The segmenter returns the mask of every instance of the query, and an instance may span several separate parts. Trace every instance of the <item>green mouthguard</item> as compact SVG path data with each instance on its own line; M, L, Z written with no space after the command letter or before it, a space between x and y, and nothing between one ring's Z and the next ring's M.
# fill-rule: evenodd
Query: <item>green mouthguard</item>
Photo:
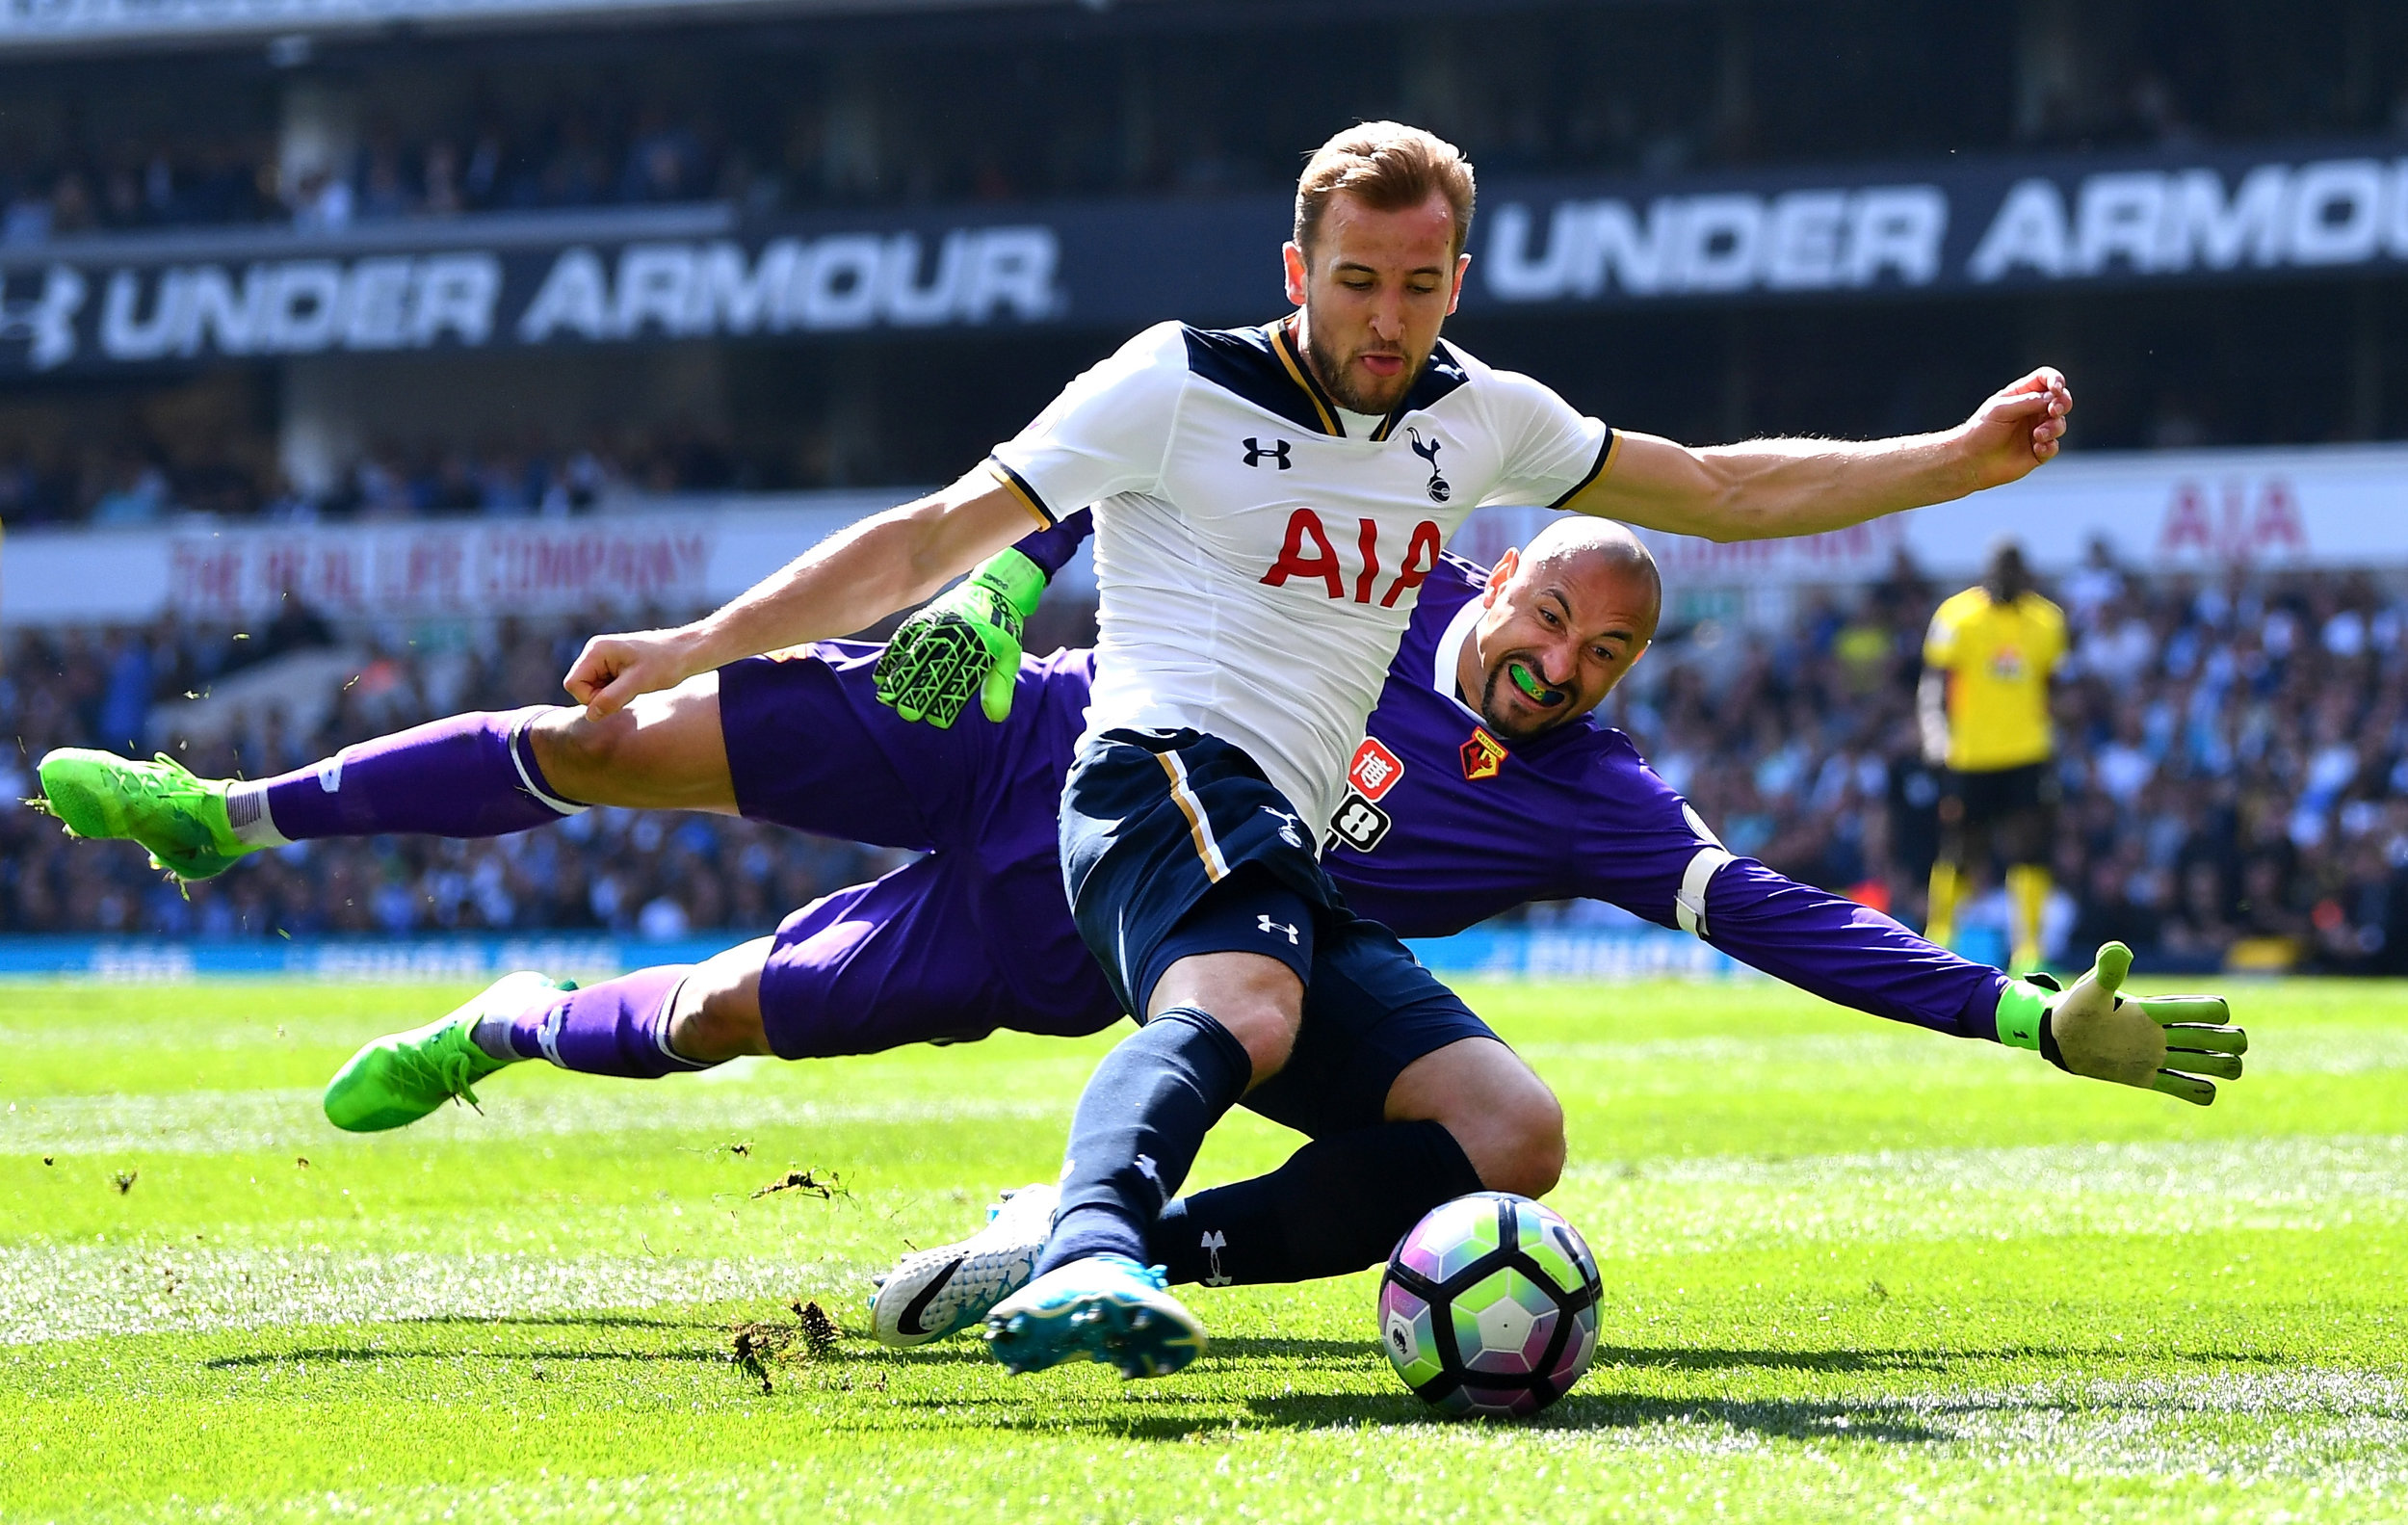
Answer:
M1552 702L1559 697L1555 690L1538 681L1524 665L1518 662L1512 662L1507 665L1508 674L1523 693L1534 701L1545 703Z

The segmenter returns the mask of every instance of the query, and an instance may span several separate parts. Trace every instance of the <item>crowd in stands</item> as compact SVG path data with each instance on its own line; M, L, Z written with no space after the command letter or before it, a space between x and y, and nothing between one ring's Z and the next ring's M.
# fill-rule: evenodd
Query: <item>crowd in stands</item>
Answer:
M2144 950L2162 967L2216 967L2233 959L2346 970L2408 971L2408 593L2366 574L2146 578L2118 568L2103 545L2051 591L2066 608L2074 648L2054 692L2063 794L2052 864L2057 888L2045 930L2052 956L2076 960L2111 936ZM1672 636L1652 673L1641 664L1618 715L1666 778L1687 793L1733 849L1919 923L1936 839L1937 772L1924 761L1912 709L1923 636L1941 589L1901 564L1891 577L1855 598L1814 598L1777 634L1750 636L1700 626ZM2004 929L2005 901L1994 873L1976 919Z
M136 753L160 746L205 776L264 776L313 762L350 743L466 708L512 708L558 695L558 678L580 645L581 632L507 622L449 644L398 643L369 655L307 735L273 706L201 741L178 737L174 721L150 722L162 697L196 692L329 639L323 624L305 618L246 634L186 626L16 635L0 674L0 725L18 743L0 758L0 931L225 937L393 934L496 929L606 929L657 939L725 929L766 933L789 908L898 865L897 855L715 816L592 809L547 829L473 843L406 837L301 843L247 861L222 877L178 890L127 844L69 844L53 820L18 803L39 790L31 767L53 746L98 744Z
M772 210L786 199L781 187L756 188L744 166L751 161L701 118L674 119L665 106L649 104L628 110L617 119L575 110L513 134L493 118L408 140L388 124L374 125L345 163L285 162L274 134L262 131L103 145L100 164L22 165L9 171L0 242L23 245L77 234L280 222L321 233L411 217L447 217L464 213L735 198Z
M2103 550L2048 589L2068 610L2074 650L2055 691L2063 784L2047 940L2053 957L2074 960L2109 936L2129 941L2159 968L2213 968L2228 962L2408 973L2408 590L2361 573L2150 579L2121 570ZM257 936L602 926L636 934L766 931L783 910L888 867L893 856L718 818L597 810L543 831L479 844L397 839L294 846L179 895L126 847L69 847L45 816L12 808L0 814L0 930ZM1905 565L1865 591L1807 597L1771 631L1709 620L1671 625L1607 711L1737 851L1918 923L1936 834L1937 774L1923 760L1912 707L1923 634L1941 588ZM0 730L20 743L0 764L0 801L34 792L30 764L53 745L166 746L203 775L258 776L314 761L350 743L439 714L548 699L583 632L527 621L383 642L305 736L276 712L247 716L217 741L181 743L174 717L153 706L324 634L302 618L242 639L194 627L17 635L0 677ZM1601 907L1536 907L1538 922L1611 924L1622 918ZM1972 933L2005 916L1996 888L1959 918ZM1078 640L1075 622L1041 635Z
M681 425L599 434L565 445L537 436L482 442L474 447L381 442L364 450L327 491L309 495L295 488L272 462L223 451L179 461L167 449L120 445L113 449L47 452L0 444L0 523L11 528L81 521L104 527L141 526L183 513L290 521L381 519L455 514L558 516L587 512L616 499L788 486L783 462L747 460L708 427Z
M1885 12L1761 11L1742 24L1714 8L1624 9L1609 25L1588 6L1565 4L1502 16L1433 17L1430 25L1367 39L1350 15L1307 13L1258 32L1165 33L1116 44L1038 34L883 49L815 47L733 34L634 39L609 71L582 70L566 57L509 72L404 58L368 66L341 152L317 160L279 145L275 92L233 81L205 119L163 131L113 104L106 74L44 99L47 124L0 141L0 240L20 244L98 231L278 222L312 230L465 213L720 200L765 212L898 202L1007 201L1063 196L1182 195L1283 187L1294 179L1297 148L1338 118L1394 116L1426 123L1462 144L1490 175L1589 171L1662 173L1795 160L1916 153L2186 145L2215 139L2334 136L2408 130L2408 91L2380 76L2344 92L2235 88L2231 67L2316 74L2340 45L2328 25L2269 30L2253 43L2181 50L2181 13L2135 32L2064 24L2052 46L2013 48L1998 29ZM1231 71L1227 60L1254 50L1347 48L1350 66L1334 98L1300 111L1278 71ZM2383 56L2388 28L2346 41L2351 52ZM1930 76L1921 93L1898 85L1908 72ZM1799 47L1829 66L1795 69Z

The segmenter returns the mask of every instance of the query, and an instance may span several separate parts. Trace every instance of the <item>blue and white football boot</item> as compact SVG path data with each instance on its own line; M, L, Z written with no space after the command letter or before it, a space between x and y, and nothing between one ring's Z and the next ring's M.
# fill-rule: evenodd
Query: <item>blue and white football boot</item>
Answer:
M1029 1281L1048 1237L1059 1192L1052 1184L1039 1184L1003 1193L999 1201L988 1209L988 1223L980 1232L960 1242L905 1255L889 1273L876 1278L870 1305L873 1338L891 1347L914 1347L978 1325L994 1305Z
M1128 1379L1166 1376L1185 1368L1207 1349L1202 1324L1169 1294L1162 1267L1146 1268L1126 1256L1107 1253L1071 1261L1034 1279L987 1312L985 1335L991 1353L1015 1376L1076 1360L1096 1360L1114 1366Z

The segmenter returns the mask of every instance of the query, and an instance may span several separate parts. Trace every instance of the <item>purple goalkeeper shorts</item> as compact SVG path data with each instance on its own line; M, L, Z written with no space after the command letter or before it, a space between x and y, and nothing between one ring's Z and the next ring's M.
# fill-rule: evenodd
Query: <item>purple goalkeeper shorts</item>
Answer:
M824 835L924 852L927 855L871 883L837 891L791 914L778 929L761 979L760 1005L772 1051L786 1059L877 1052L915 1042L971 1041L998 1029L1065 1036L1094 1034L1121 1019L1124 1008L1076 931L1064 890L1057 826L1064 777L1084 724L1092 667L1086 651L1023 661L1012 716L998 725L971 706L949 731L900 721L872 693L877 646L830 642L783 658L748 659L720 670L721 724L739 806L745 816ZM1349 917L1316 948L1301 1031L1288 1066L1246 1097L1247 1108L1315 1138L1377 1123L1394 1078L1418 1058L1465 1038L1494 1035L1379 926Z
M843 889L791 913L778 928L761 983L762 1015L772 1051L789 1059L881 1051L912 1042L974 1040L998 1028L1068 1037L1097 1032L1121 1018L1122 1009L1078 937L1060 883L1057 819L1063 769L1084 722L1092 660L1085 651L1024 660L1011 717L996 724L972 705L949 730L903 721L875 698L872 676L880 646L837 641L720 669L721 730L741 814L811 833L929 855L871 883Z

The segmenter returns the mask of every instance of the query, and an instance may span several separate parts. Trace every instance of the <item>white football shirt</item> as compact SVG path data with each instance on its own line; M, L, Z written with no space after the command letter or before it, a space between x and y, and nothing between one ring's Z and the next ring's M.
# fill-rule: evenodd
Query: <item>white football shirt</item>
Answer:
M1044 523L1092 506L1100 605L1096 670L1086 730L1191 727L1243 749L1308 823L1329 820L1345 789L1344 773L1426 577L1451 535L1473 508L1492 502L1564 504L1610 467L1616 435L1529 377L1492 369L1443 342L1396 410L1382 419L1343 413L1309 374L1285 321L1248 329L1203 330L1169 322L1147 329L1075 381L1019 435L995 450L990 464Z

